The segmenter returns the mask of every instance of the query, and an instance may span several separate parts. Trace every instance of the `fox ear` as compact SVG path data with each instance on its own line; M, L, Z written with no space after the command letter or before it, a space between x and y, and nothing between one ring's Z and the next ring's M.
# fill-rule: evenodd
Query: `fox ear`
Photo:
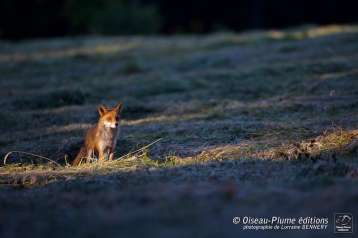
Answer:
M103 105L100 105L98 108L99 115L102 116L108 112L107 108Z
M120 113L123 107L123 103L121 102L120 102L113 108L119 113Z

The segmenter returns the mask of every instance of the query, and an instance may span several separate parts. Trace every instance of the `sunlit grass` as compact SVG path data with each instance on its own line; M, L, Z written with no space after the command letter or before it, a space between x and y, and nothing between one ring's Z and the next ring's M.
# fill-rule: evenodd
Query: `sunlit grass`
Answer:
M110 161L86 163L74 167L67 163L59 166L51 163L39 164L9 164L0 168L0 184L9 184L25 186L35 186L48 184L54 181L96 176L139 171L144 171L148 169L169 169L176 168L186 170L185 167L196 165L206 165L215 162L229 162L235 160L242 161L275 159L276 160L291 160L315 158L330 159L327 155L331 156L344 155L358 150L358 143L357 145L358 134L357 130L351 131L340 129L336 129L320 136L294 144L287 145L270 148L261 143L255 143L249 142L236 145L232 145L220 146L203 150L202 152L190 157L183 157L175 155L169 155L161 159L157 159L151 158L149 149L147 149Z

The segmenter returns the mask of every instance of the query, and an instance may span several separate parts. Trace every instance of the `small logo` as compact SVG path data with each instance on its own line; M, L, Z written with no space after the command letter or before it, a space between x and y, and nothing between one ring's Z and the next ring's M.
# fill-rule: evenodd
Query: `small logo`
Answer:
M234 217L233 220L233 224L239 224L240 222L240 217Z
M335 228L335 233L353 233L353 215L350 213L336 213L334 214Z

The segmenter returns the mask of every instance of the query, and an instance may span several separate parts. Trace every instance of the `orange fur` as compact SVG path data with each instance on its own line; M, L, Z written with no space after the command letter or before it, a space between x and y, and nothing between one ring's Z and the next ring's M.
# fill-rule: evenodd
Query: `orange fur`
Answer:
M119 124L120 114L122 107L122 103L118 103L113 109L109 109L102 105L98 107L98 111L100 116L98 123L93 127L88 130L86 135L84 144L77 155L75 159L72 163L72 165L76 166L84 162L86 162L95 155L97 156L100 162L105 160L106 154L109 160L113 159L118 134L119 130Z

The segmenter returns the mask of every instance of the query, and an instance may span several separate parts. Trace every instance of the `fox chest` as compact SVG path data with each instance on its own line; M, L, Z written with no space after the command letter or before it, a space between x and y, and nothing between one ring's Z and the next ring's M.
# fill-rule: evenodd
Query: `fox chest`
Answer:
M115 147L117 139L117 134L118 134L117 130L104 130L97 134L97 145L98 149L103 151L108 150L113 150Z

